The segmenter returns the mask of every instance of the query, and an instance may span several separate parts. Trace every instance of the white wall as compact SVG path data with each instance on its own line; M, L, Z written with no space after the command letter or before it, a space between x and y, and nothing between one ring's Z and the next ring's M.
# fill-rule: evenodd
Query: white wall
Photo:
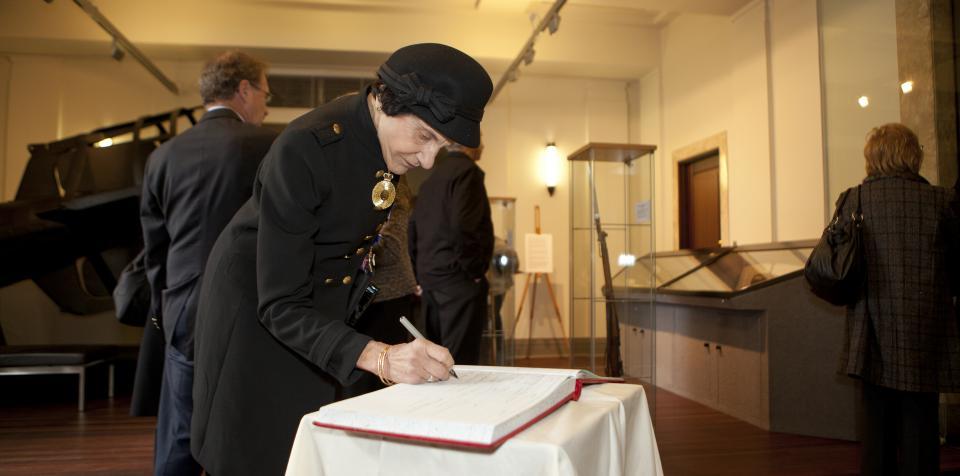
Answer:
M824 225L823 212L825 181L823 153L818 22L817 15L817 2L813 0L769 0L770 87L774 167L773 182L776 222L773 239L779 241L818 238Z
M900 122L900 106L897 51L895 0L847 0L842 2L828 1L821 2L821 36L823 55L824 110L828 185L824 215L832 215L834 202L843 190L860 182L866 176L863 149L866 135L871 128L889 122ZM865 94L869 99L869 106L865 108L858 106L857 99Z
M816 238L823 227L824 165L823 156L817 4L815 0L769 0L752 2L733 16L682 15L663 28L661 36L661 62L659 71L641 77L641 142L660 144L657 162L657 249L676 249L675 168L674 151L724 131L727 137L729 241L744 244Z
M486 185L489 196L516 196L516 223L518 250L522 264L524 252L522 244L524 233L534 233L534 206L541 206L541 232L553 235L555 272L550 276L563 319L563 329L559 329L544 283L538 287L533 333L534 338L558 337L569 329L569 203L569 174L566 161L554 197L549 196L545 186L540 180L540 153L548 142L555 142L563 158L589 142L627 142L627 81L528 76L507 86L494 103L488 106L483 123L485 150L480 165L486 172ZM516 336L527 337L530 303L529 294ZM520 274L515 282L517 306L526 277ZM512 324L512 319L504 310L505 319Z
M765 48L764 4L757 2L733 17L694 15L680 16L662 30L661 72L642 78L643 97L642 142L655 142L659 134L657 200L658 231L657 248L661 250L676 249L675 234L675 165L673 155L676 150L719 133L726 132L728 144L729 239L740 244L766 242L771 240L771 206L767 90Z

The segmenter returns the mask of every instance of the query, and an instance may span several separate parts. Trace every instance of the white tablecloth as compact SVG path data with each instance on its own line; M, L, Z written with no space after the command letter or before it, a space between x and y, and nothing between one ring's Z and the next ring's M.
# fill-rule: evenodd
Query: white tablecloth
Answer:
M493 452L474 451L421 443L408 442L319 427L313 425L313 414L307 414L301 420L287 467L286 475L467 475L496 476L509 474L540 475L626 475L659 476L663 474L646 398L642 386L622 384L585 385L579 401L569 402L546 418L510 439Z

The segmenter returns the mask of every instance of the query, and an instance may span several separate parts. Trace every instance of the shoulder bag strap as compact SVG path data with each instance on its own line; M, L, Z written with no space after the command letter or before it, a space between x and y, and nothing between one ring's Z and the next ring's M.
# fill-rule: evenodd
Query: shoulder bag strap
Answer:
M836 207L835 212L831 221L830 220L830 224L835 224L839 222L839 217L850 191L850 189L843 191L839 199L839 202Z

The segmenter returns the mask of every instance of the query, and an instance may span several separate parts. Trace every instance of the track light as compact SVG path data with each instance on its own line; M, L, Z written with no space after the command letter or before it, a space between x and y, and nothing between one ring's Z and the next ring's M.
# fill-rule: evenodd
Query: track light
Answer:
M531 64L534 59L535 53L535 51L533 47L532 47L525 51L523 58L523 62L525 66Z
M557 31L559 27L560 18L559 14L554 14L550 19L547 28L551 35Z
M112 44L111 57L115 60L119 62L125 57L125 53L120 47L115 39Z

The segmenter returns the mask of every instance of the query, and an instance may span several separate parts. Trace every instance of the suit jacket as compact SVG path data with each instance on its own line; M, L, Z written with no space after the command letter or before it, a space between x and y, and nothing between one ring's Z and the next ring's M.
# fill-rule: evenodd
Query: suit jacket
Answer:
M148 160L144 181L140 212L145 246L145 265L152 292L152 303L158 303L166 342L191 359L193 355L193 331L200 281L208 255L217 237L233 215L250 196L254 177L260 162L276 136L272 131L244 123L236 113L229 109L218 109L205 113L198 124L163 144L153 152ZM173 340L173 332L180 319L186 319L186 334Z
M355 364L370 338L346 325L348 299L362 263L389 212L375 209L370 194L386 167L364 95L350 95L321 106L292 122L275 142L259 170L251 199L241 208L218 239L210 257L204 279L197 326L193 416L191 442L192 453L207 471L216 475L270 475L283 473L300 417L337 399L344 387L356 382L363 373Z
M484 173L471 158L461 152L452 152L438 158L435 169L421 187L408 229L410 253L417 279L424 289L433 289L471 281L485 276L493 251L493 229L490 206L484 183Z
M952 300L951 280L959 272L957 254L960 238L957 217L950 205L954 194L947 189L931 186L919 175L898 176L869 176L861 186L863 221L862 235L867 272L866 283L857 302L848 308L845 345L842 360L842 370L873 384L903 391L928 392L960 392L960 334ZM844 217L856 212L857 192L854 187L841 212Z

